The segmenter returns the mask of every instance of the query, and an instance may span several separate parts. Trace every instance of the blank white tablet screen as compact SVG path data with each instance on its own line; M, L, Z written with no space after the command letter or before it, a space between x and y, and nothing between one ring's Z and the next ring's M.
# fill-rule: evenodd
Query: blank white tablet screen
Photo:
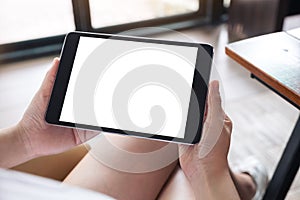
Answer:
M75 58L60 117L60 121L103 127L147 133L173 137L184 138L184 132L187 118L198 47L171 45L131 41L86 37L81 36L79 41ZM80 97L80 90L77 90L79 77L86 89L95 88L92 95L85 97ZM93 113L87 116L85 108L86 105L93 106ZM87 99L85 105L76 103L78 97ZM179 88L185 84L189 86L179 91L180 95L171 88ZM172 74L176 74L182 78L177 80ZM97 81L92 80L88 77L97 76ZM83 71L90 73L85 75ZM104 62L105 59L109 59L109 61ZM94 117L96 120L90 120Z

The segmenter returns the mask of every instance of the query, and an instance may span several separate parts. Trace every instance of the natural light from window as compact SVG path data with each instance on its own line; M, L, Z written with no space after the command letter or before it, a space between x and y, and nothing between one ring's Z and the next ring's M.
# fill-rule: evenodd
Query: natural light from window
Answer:
M0 0L0 25L1 29L0 34L0 44L10 43L15 42L33 39L46 37L64 34L75 29L72 6L71 0Z
M190 13L198 11L199 7L199 0L89 0L90 4L91 18L92 27L97 28L108 26L117 25L134 22L152 19L183 14Z
M65 34L68 32L75 30L75 27L71 0L0 0L0 25L1 29L0 34L0 45L3 44L11 43ZM199 10L199 0L89 0L91 17L91 24L93 28L98 28L129 23L146 20L178 15L196 12Z

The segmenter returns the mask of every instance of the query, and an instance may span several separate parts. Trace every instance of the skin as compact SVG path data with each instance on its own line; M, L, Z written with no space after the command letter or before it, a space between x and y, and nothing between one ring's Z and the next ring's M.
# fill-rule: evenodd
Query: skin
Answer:
M218 82L213 82L210 87L208 101L207 115L204 124L204 128L202 142L193 146L187 145L180 145L179 148L180 159L179 160L181 168L184 173L180 178L181 186L186 188L187 182L191 187L187 191L193 191L187 196L194 196L196 200L205 199L226 199L230 200L239 199L239 196L232 179L227 161L227 156L229 148L232 125L228 117L226 117L221 107L221 101L218 86ZM116 170L109 167L95 159L88 153L68 176L64 181L66 183L98 191L118 199L128 200L131 199L156 199L163 187L168 182L170 175L176 167L178 163L174 163L161 169L146 173L129 173ZM114 135L107 135L112 143L123 150L138 153L150 152L159 148L166 143L154 141ZM170 194L177 192L171 189L160 194L162 199L169 199ZM120 160L117 156L113 154L114 158ZM118 165L122 165L121 161ZM180 171L175 172L180 174Z
M243 173L232 173L228 165L227 157L229 149L232 129L232 123L228 116L223 111L221 105L221 99L217 82L212 82L210 86L207 104L207 115L205 116L205 120L203 134L200 143L192 146L179 145L179 152L181 156L179 160L181 168L177 168L163 189L158 199L168 200L193 199L236 199L251 200L257 190L255 184L250 175Z
M0 148L0 167L5 168L9 168L32 159L35 158L46 155L50 155L60 153L80 144L97 135L97 132L79 130L60 127L50 125L45 122L44 117L47 107L47 106L51 93L59 63L59 59L55 58L53 62L52 67L47 73L45 78L40 88L37 92L22 118L20 122L14 126L0 131L0 139L1 143Z
M210 86L208 97L208 112L204 124L203 137L200 143L192 146L179 145L179 153L182 154L179 160L182 169L191 186L197 200L200 199L240 199L230 174L230 171L227 159L230 143L230 138L232 130L232 123L228 116L226 116L221 106L221 99L219 91L219 85L217 81L213 81Z
M221 106L221 101L218 82L212 82L209 89L207 109L204 125L203 136L200 143L192 146L183 145L179 145L179 157L180 166L188 183L189 183L196 199L238 199L240 198L235 185L241 186L237 178L232 179L237 176L230 173L227 158L230 143L230 139L232 128L232 124L229 118L225 114ZM55 58L53 62L53 66L48 72L42 84L25 113L20 122L11 128L0 130L0 167L5 168L10 168L19 164L40 156L49 155L60 153L70 149L90 139L99 133L95 132L64 128L50 125L44 121L44 117L58 67L59 59ZM178 164L174 163L161 170L140 176L113 172L113 176L104 177L116 184L124 182L137 186L144 184L143 189L147 189L148 184L156 184L155 189L154 197L156 197L172 172ZM138 152L151 151L164 145L164 143L133 138L129 138L115 139L115 142L122 146L129 151ZM101 173L101 167L106 176L113 171L101 166L96 170ZM82 162L89 160L94 163L96 161L88 155ZM71 173L67 180L72 180L76 183L76 179ZM106 193L105 188L98 187L93 189ZM109 189L118 195L122 194L114 188ZM148 183L142 183L142 180L147 180L150 178ZM136 197L133 193L129 193L129 197ZM78 168L84 166L79 163ZM141 198L146 193L141 193ZM91 176L97 178L93 173ZM128 191L125 187L124 192Z

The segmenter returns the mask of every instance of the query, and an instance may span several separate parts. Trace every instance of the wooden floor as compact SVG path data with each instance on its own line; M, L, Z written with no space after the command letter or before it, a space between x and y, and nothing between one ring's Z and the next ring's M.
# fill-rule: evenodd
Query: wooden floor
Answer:
M234 122L234 127L230 153L229 158L232 165L240 163L248 156L253 155L257 157L267 168L271 176L299 114L298 110L256 81L250 78L250 74L244 69L225 55L224 48L227 43L227 30L226 25L218 25L191 29L182 31L195 41L210 43L216 48L215 52L214 65L218 72L221 79L225 109ZM0 68L0 128L8 127L17 122L21 116L41 82L46 71L49 67L53 56L3 65ZM300 176L298 174L288 195L287 199L292 200L300 199ZM177 38L174 34L163 36L169 38Z

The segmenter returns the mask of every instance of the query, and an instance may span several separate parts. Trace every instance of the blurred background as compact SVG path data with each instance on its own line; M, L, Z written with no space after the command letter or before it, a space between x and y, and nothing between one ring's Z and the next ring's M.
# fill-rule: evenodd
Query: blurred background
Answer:
M162 27L176 30L185 34L196 42L211 43L215 48L214 64L220 75L224 92L225 109L234 122L233 136L229 159L232 165L243 162L248 155L255 155L266 165L271 176L299 114L298 110L261 84L254 80L250 79L250 73L225 55L225 46L231 42L263 34L287 30L300 27L300 0L294 0L0 0L0 128L8 127L18 122L40 84L53 58L59 55L63 42L66 33L75 30L95 32L114 33L142 27ZM156 37L177 40L177 36L171 33L165 32L147 33L137 32L127 33L149 37ZM298 174L286 199L300 199L300 178Z
M283 30L284 26L284 19L287 17L293 18L288 23L288 29L299 24L300 19L296 17L300 10L299 1L295 0L109 0L44 0L40 1L34 0L0 0L0 25L1 29L0 36L0 62L5 62L11 60L22 59L26 57L31 57L59 52L63 41L64 35L68 32L76 30L100 32L114 33L140 27L158 26L162 26L174 29L180 29L222 23L228 23L229 39L232 41L271 32Z

